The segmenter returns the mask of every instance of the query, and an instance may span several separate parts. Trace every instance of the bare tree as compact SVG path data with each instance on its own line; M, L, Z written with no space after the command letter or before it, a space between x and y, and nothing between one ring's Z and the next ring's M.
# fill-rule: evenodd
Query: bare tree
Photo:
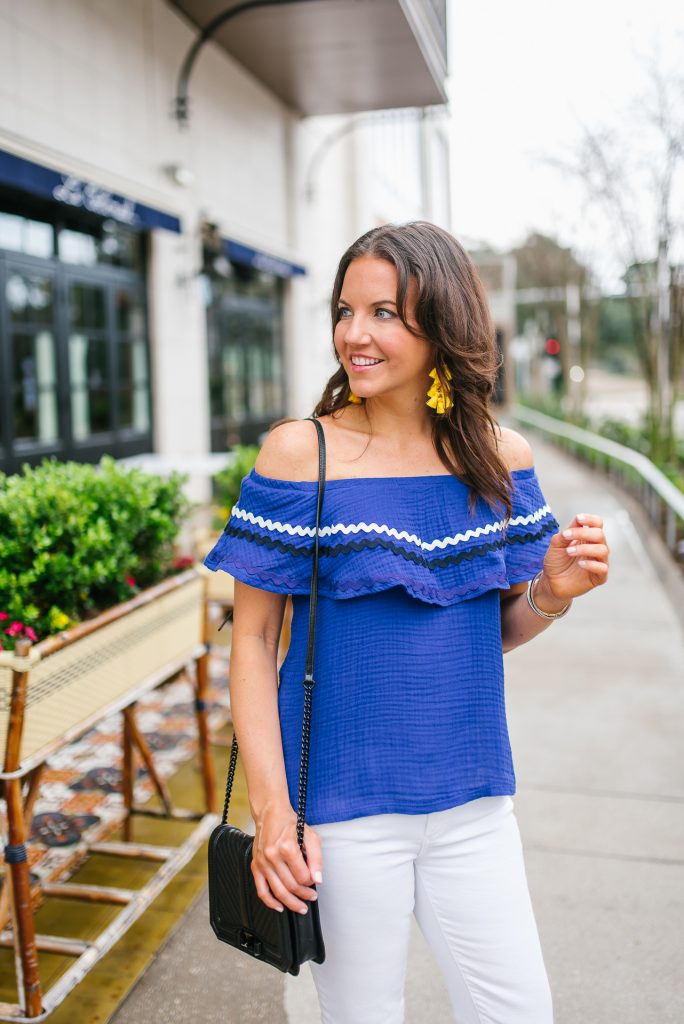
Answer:
M668 461L675 458L674 411L679 396L684 338L682 327L681 268L672 265L672 248L684 227L684 209L675 207L675 189L684 170L684 76L665 70L656 56L643 60L647 81L645 92L634 101L625 124L597 129L585 126L577 153L573 159L547 158L547 162L582 180L591 203L601 208L612 231L608 241L627 270L624 276L638 353L649 393L648 423L652 457Z

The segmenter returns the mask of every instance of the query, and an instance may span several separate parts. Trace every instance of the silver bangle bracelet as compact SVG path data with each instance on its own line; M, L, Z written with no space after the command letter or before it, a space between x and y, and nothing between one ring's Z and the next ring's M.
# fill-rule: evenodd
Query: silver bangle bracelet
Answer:
M543 570L542 568L528 583L526 595L528 604L534 613L540 617L550 620L559 618L566 615L572 603L572 598L567 605L558 612L554 613L549 613L542 610L537 606L532 595L532 589L534 585L542 575Z

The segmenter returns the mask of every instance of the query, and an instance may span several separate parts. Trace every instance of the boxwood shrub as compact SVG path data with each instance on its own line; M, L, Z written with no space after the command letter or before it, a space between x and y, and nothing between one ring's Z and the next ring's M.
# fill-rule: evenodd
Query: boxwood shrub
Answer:
M231 451L232 458L229 464L212 476L215 507L215 513L212 523L213 530L222 530L230 515L230 511L238 499L242 480L253 468L260 450L258 445L235 445Z
M0 646L9 651L21 636L39 640L134 596L139 591L186 567L193 560L176 557L175 542L192 505L182 490L187 477L176 472L166 478L122 465L107 455L96 465L45 459L36 468L24 465L22 473L0 476Z

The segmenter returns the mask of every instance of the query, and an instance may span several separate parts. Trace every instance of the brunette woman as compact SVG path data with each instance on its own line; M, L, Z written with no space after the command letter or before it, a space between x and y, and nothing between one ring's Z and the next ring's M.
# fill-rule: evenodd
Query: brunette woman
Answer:
M428 222L374 228L351 245L340 261L331 299L336 368L315 411L327 439L327 481L321 519L318 615L304 859L295 837L310 569L318 469L316 433L310 421L287 421L269 433L221 538L205 562L236 577L230 680L232 715L244 762L256 832L252 869L259 895L268 907L306 912L309 900L318 898L326 955L324 964L310 964L325 1024L399 1024L404 1018L404 982L411 918L414 914L444 976L458 1024L552 1024L552 1002L527 882L514 804L515 780L505 714L503 654L540 634L568 612L573 600L607 581L608 550L601 517L582 509L561 530L541 491L529 442L515 431L498 427L489 406L498 365L494 327L475 265L454 237ZM286 659L278 672L278 643L287 594L293 597L292 639Z

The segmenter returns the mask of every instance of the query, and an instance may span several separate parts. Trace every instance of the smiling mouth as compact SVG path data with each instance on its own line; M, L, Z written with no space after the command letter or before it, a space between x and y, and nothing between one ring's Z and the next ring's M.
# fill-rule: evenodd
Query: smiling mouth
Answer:
M377 365L385 360L365 357L351 357L351 364L355 367L365 367Z

